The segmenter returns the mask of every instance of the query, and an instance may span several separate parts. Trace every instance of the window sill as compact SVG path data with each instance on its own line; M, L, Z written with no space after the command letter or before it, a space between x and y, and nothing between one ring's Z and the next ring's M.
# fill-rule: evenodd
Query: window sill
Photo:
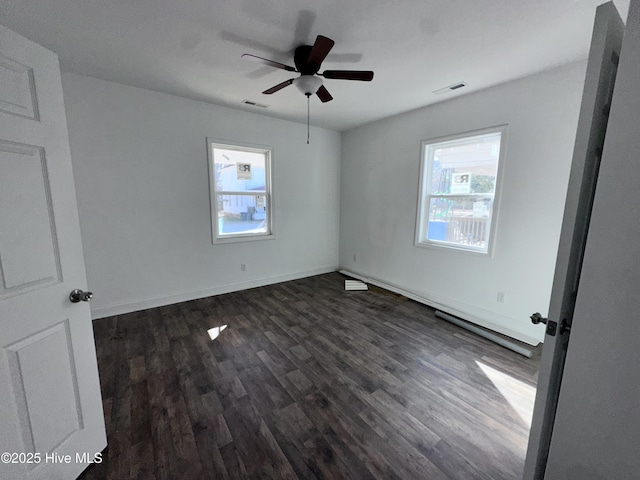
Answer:
M476 248L470 248L463 245L459 245L441 242L431 241L424 241L420 242L415 242L414 245L419 248L432 249L444 251L452 251L471 254L476 255L487 256L491 257L490 247L486 250L480 247Z
M222 244L235 243L255 241L270 240L275 239L275 235L272 232L271 234L255 235L231 235L213 239L212 244Z

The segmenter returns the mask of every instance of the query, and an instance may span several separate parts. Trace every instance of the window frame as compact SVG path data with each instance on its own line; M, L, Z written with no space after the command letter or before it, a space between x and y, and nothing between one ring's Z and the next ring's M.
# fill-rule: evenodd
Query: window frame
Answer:
M272 165L273 161L273 147L269 146L207 137L207 152L209 175L209 190L212 243L219 244L275 239L274 226L273 189ZM265 188L264 192L218 190L216 186L214 152L215 148L265 154ZM218 197L225 195L238 197L242 196L265 197L265 216L267 231L263 233L240 233L221 235L219 231L218 214Z
M418 195L414 243L415 247L455 251L492 257L498 221L500 200L506 153L508 124L495 126L421 141ZM481 193L467 193L434 194L430 192L432 183L433 163L433 156L430 152L446 144L491 134L500 134L500 148L498 158L495 186L493 194ZM427 238L428 232L430 201L433 198L472 198L476 197L485 198L492 195L492 205L487 227L488 231L485 247L453 243L445 241L431 240Z

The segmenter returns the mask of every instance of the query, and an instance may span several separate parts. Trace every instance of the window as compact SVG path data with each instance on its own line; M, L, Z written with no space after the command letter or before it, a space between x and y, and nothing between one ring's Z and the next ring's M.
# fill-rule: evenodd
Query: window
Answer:
M506 127L503 126L422 143L419 205L416 232L416 245L442 247L488 254L492 237L492 225L497 203L496 194L499 184L499 163L503 154L502 141Z
M272 222L271 163L272 149L265 147L218 143L208 138L211 194L212 228L214 243L273 238Z

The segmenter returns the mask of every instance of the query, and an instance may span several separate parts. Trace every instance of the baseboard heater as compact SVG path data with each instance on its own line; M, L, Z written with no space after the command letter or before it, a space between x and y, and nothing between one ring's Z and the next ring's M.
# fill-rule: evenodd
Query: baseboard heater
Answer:
M478 335L528 358L532 357L533 353L532 351L497 335L475 326L465 321L441 311L436 310L435 315L440 318Z

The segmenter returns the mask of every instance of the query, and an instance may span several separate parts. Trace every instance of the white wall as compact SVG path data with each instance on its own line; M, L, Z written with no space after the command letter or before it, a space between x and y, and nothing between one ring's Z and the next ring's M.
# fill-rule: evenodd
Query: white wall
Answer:
M340 240L340 266L347 270L401 289L459 316L533 344L543 339L544 329L540 326L533 326L528 318L535 310L545 314L548 307L586 64L580 62L363 126L343 133L342 146ZM502 189L493 256L414 246L421 141L502 124L508 124ZM498 291L505 292L504 304L496 301Z
M339 172L341 133L312 127L310 145L306 145L306 126L238 110L221 107L73 74L62 74L89 289L95 294L91 305L94 318L166 304L334 270L338 262ZM235 141L273 146L273 179L276 239L212 246L206 136ZM240 263L247 264L247 271L240 272Z

